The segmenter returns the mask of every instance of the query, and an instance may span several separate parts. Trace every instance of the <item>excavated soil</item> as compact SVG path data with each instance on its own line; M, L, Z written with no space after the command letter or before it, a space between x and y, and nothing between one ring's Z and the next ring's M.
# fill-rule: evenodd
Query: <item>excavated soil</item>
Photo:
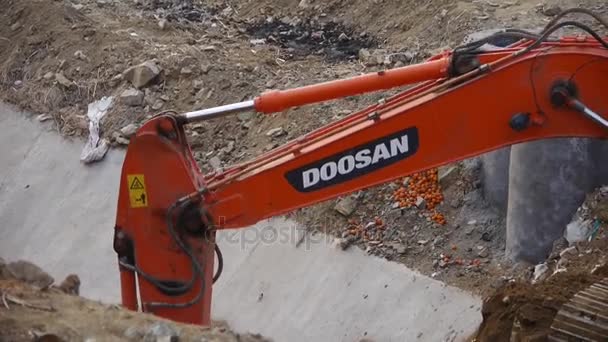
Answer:
M25 261L6 263L0 258L0 341L5 342L38 341L52 342L73 341L201 341L228 342L244 342L269 341L258 335L233 333L225 322L214 322L211 328L205 328L172 322L151 315L129 311L117 305L108 305L78 297L79 281L73 282L77 275L72 275L59 285L51 285L53 279L37 266Z
M482 309L483 321L476 336L476 341L515 341L544 340L549 332L550 327L555 316L563 304L569 300L578 292L608 276L608 240L604 237L590 243L582 243L577 246L578 255L568 260L568 265L565 270L554 274L544 281L533 285L526 282L516 282L510 283L499 289L491 296L484 300Z

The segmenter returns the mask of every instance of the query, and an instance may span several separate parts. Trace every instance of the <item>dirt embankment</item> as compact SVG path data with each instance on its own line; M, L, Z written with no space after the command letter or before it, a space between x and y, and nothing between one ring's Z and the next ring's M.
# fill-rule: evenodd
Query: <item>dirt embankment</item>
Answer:
M245 342L269 341L258 335L233 333L225 323L216 321L211 328L202 328L191 325L180 324L146 314L129 311L117 305L108 305L88 300L77 296L80 284L77 275L71 275L58 285L53 285L53 279L37 266L25 261L6 263L0 258L0 341L43 341L47 342L80 341L184 341Z

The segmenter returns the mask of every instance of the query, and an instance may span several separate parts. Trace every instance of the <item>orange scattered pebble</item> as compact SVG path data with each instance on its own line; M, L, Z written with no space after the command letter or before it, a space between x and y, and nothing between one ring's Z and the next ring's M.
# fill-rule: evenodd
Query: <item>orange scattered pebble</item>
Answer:
M431 211L431 220L441 225L448 223L442 214L435 211L435 207L443 201L443 195L441 192L438 180L438 168L433 169L414 174L410 176L407 185L403 185L404 180L397 182L400 186L393 194L393 199L398 203L401 208L409 208L416 205L420 198L424 199L425 205L424 210Z

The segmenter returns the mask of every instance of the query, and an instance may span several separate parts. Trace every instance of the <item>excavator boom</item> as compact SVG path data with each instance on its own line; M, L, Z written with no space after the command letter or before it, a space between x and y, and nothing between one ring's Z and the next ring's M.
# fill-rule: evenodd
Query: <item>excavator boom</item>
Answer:
M221 255L215 241L216 230L247 227L263 219L282 214L431 168L468 158L509 145L540 139L563 137L607 138L608 43L595 35L566 37L554 42L546 39L553 31L549 29L539 35L510 32L521 39L508 47L485 52L476 44L440 54L421 64L295 89L265 93L251 101L183 114L163 113L145 123L130 142L121 177L114 245L118 257L124 306L134 310L139 309L178 321L209 325L211 300L216 251L221 264ZM213 174L202 175L191 152L184 129L186 124L252 109L265 113L398 86L411 86L403 92L289 142L254 159Z

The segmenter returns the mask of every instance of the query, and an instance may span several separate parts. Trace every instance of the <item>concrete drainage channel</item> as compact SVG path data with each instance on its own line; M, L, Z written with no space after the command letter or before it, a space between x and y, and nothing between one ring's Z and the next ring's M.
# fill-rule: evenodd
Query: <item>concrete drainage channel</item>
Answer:
M236 331L260 333L277 341L358 341L365 338L375 341L426 341L463 340L474 332L481 320L479 298L410 270L399 264L369 256L357 248L344 252L331 246L331 238L320 234L307 237L296 247L297 231L294 223L283 219L272 219L247 230L223 232L219 239L225 258L225 272L214 288L213 319L227 321ZM60 137L50 127L31 120L7 106L0 104L0 166L0 256L8 260L24 259L36 263L60 280L70 273L77 273L82 279L82 296L107 302L118 302L120 297L117 267L111 241L116 209L118 184L124 152L111 150L103 161L92 166L84 166L78 161L83 142L73 142Z

